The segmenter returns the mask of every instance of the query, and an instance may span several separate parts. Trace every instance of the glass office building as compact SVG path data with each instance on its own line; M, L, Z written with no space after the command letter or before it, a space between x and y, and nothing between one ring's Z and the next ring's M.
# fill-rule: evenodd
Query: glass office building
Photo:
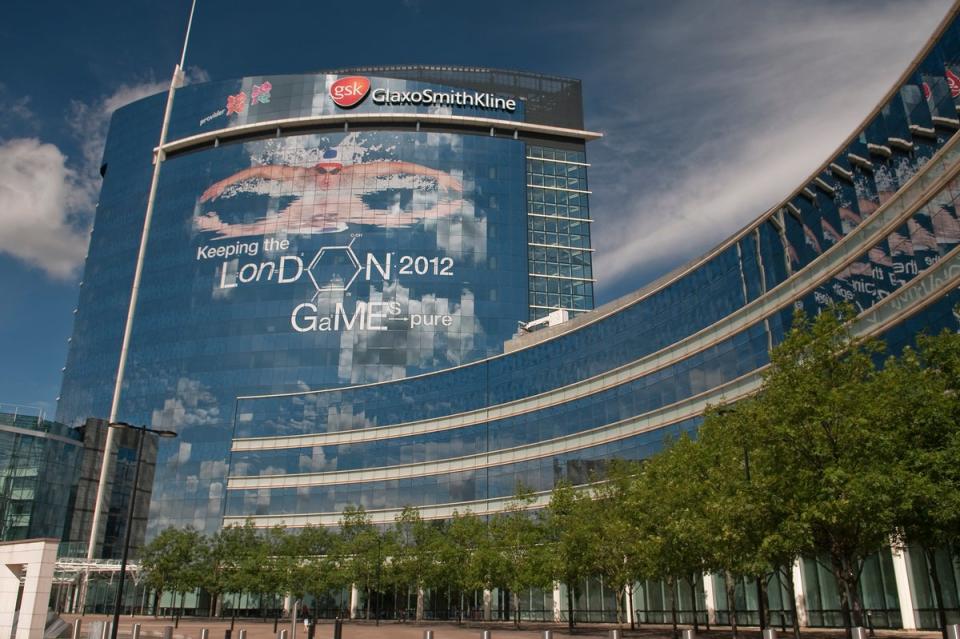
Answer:
M187 86L176 90L166 144L157 154L162 164L120 398L118 420L178 432L178 439L160 444L148 534L172 525L218 530L225 512L230 447L237 430L252 427L236 412L237 398L383 382L467 364L501 352L518 325L560 308L575 316L593 307L585 142L600 136L583 129L579 81L531 74L452 67L385 67L291 76L265 76ZM103 180L57 416L69 425L109 414L165 98L159 94L118 110L113 117L101 169ZM339 425L345 431L365 423L362 415L341 415Z
M594 311L586 157L579 84L569 80L478 69L415 67L355 69L307 76L260 77L181 88L176 93L169 142L157 151L164 165L121 399L121 418L179 431L180 439L160 445L149 530L189 523L206 530L250 520L258 527L336 525L345 506L363 506L377 524L391 524L405 505L417 505L424 518L442 519L459 510L487 514L504 510L519 481L531 488L541 506L561 478L582 485L611 458L643 459L700 423L706 405L735 401L758 390L770 348L783 339L795 308L814 314L836 301L849 301L857 308L856 333L883 336L895 351L922 330L960 329L956 306L960 299L960 24L955 7L886 96L830 157L773 208L706 254L648 286ZM59 409L63 422L108 411L163 99L162 95L135 103L115 115L105 153L103 187ZM890 552L865 567L865 598L877 625L910 628L930 624L929 594L921 556ZM829 576L812 560L796 568L804 624L835 625L838 594ZM647 583L637 600L639 620L662 620L663 584ZM537 320L556 308L572 313L571 321L513 338L518 321ZM723 589L706 577L698 594L701 611L724 607Z
M0 541L12 541L38 538L61 539L76 496L76 476L83 454L82 434L77 430L43 418L43 412L0 404Z
M239 396L225 498L225 524L252 520L258 526L335 525L344 506L361 504L378 524L390 524L405 505L417 505L425 518L449 518L456 510L485 514L503 511L520 481L544 504L559 479L582 485L611 458L642 459L661 449L665 442L698 427L706 406L735 401L758 390L770 348L782 340L796 308L814 315L836 301L850 301L859 313L854 327L857 334L882 336L895 351L921 331L960 330L956 307L960 299L960 138L960 28L955 9L881 102L827 160L779 204L713 250L640 291L563 324L516 338L498 355L453 368L402 379L328 389ZM887 552L865 567L865 598L877 625L908 628L930 623L930 600L921 556ZM796 570L804 594L803 623L832 626L839 622L836 586L822 568L811 559ZM639 606L647 621L657 620L657 584L645 584ZM706 578L700 609L724 606L722 588ZM528 173L544 179L528 146Z

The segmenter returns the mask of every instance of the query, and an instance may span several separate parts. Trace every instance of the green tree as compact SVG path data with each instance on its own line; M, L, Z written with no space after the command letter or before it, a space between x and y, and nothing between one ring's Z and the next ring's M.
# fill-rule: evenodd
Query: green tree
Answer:
M141 568L144 572L146 583L155 590L154 601L154 610L156 614L159 601L163 593L172 590L176 596L175 585L177 578L176 574L184 560L183 552L182 535L179 529L171 527L163 531L141 549L140 558Z
M413 587L416 594L416 621L422 621L424 613L424 590L435 582L438 574L438 563L439 537L436 527L422 519L417 508L408 505L396 518L391 545L391 570L398 585L405 587Z
M905 468L906 485L905 496L898 519L899 529L898 541L902 545L910 544L924 554L933 590L940 628L945 639L947 622L944 607L942 583L937 567L936 549L941 548L956 548L960 537L960 473L957 462L960 455L960 335L946 332L934 337L920 336L917 350L906 348L901 357L888 360L880 377L883 394L879 398L893 422L900 425L898 447L902 452L901 461Z
M575 625L574 603L579 597L582 583L594 574L597 541L593 524L596 510L588 492L577 490L567 482L563 482L554 487L549 504L545 511L544 526L545 540L551 547L549 568L553 579L563 582L567 587L567 605L568 627L572 631Z
M514 624L518 629L520 624L521 604L520 594L532 588L547 588L552 586L549 565L549 549L544 542L544 530L538 514L531 507L534 501L532 495L522 487L518 487L517 493L504 512L495 516L491 523L491 531L501 558L502 569L500 573L503 585L511 592L514 614Z
M172 591L175 610L176 595L181 594L181 603L178 610L182 611L186 593L200 587L203 582L203 571L205 551L207 544L203 535L191 527L183 529L168 528L162 532L141 551L141 565L146 574L147 583L156 589L154 610L163 591ZM179 621L179 613L175 616Z
M279 525L261 532L262 542L265 546L266 561L262 568L262 577L258 588L262 591L261 605L264 609L263 614L266 614L264 603L268 596L276 610L276 598L279 592L292 592L290 575L294 572L300 560L298 549L299 535L295 532L291 532Z
M779 492L771 482L770 468L776 473L775 460L764 460L764 451L757 448L758 403L753 397L741 401L732 407L726 406L710 408L699 431L697 442L706 472L703 482L703 496L705 515L712 524L708 530L710 554L708 560L710 572L722 572L725 576L730 618L733 631L737 635L737 618L734 603L734 575L750 576L764 584L768 573L773 569L778 572L788 587L795 637L799 637L799 623L797 618L793 564L800 555L814 552L809 529L798 515L800 511L792 500L793 495ZM755 472L748 477L752 459ZM766 600L765 587L761 596Z
M879 383L875 358L882 346L874 339L855 339L847 322L854 315L848 306L826 310L813 321L798 312L784 341L771 352L771 364L764 376L764 386L757 398L754 411L756 456L750 463L766 489L782 496L793 510L798 525L809 530L814 550L828 557L839 590L845 626L863 625L863 608L859 593L859 582L864 559L886 545L894 531L906 481L895 434L898 428L881 400L883 384Z
M234 525L222 528L218 540L218 551L221 556L221 584L222 592L235 594L239 597L246 593L262 593L264 581L263 569L269 558L269 548L250 520L243 525ZM232 606L231 629L234 627L239 600Z
M384 539L373 524L362 506L358 507L349 506L343 511L340 523L340 533L336 547L336 559L338 568L347 580L363 590L366 596L366 605L365 618L370 619L373 590L381 576L384 557Z
M309 525L297 531L272 530L268 536L272 554L271 568L276 574L276 591L289 593L296 599L301 599L308 594L316 596L325 594L332 589L341 585L334 561L335 537L327 528Z
M210 595L210 616L220 616L220 605L225 586L225 573L229 562L223 540L223 529L206 540L203 550L202 586Z
M633 586L639 577L644 565L646 548L639 543L634 519L628 509L624 507L633 483L641 472L638 464L615 460L606 468L605 479L594 487L594 497L587 514L592 540L588 547L594 573L602 577L605 583L613 588L616 594L617 623L623 625L623 604L626 599L627 606L633 607Z
M438 540L437 551L438 574L436 583L448 586L460 594L460 603L463 610L463 597L466 592L492 588L501 581L500 576L501 566L498 552L487 522L470 512L460 513L455 511Z
M645 547L641 560L645 574L665 576L670 594L671 617L674 636L677 636L677 576L690 585L696 620L696 586L698 577L709 568L710 546L710 526L704 506L702 491L705 479L704 465L696 443L685 434L667 449L647 460L631 487L627 502L632 513L639 543Z

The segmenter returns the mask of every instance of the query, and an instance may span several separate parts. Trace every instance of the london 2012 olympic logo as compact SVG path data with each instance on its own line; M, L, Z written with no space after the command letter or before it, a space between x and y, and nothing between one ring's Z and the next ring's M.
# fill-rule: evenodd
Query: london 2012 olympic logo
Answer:
M331 98L336 105L342 108L350 108L354 107L364 100L370 90L370 80L362 76L350 76L339 79L330 85L329 92Z

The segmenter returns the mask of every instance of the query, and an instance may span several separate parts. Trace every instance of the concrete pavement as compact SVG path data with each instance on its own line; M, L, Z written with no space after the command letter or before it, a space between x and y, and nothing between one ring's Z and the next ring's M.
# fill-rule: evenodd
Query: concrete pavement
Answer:
M492 639L542 639L543 630L552 630L554 639L573 637L581 639L608 639L609 630L616 626L605 624L580 624L571 635L565 624L523 623L517 631L510 622L457 624L448 622L400 623L393 621L383 621L378 627L374 622L346 620L344 624L342 639L423 639L425 630L432 630L434 639L481 639L483 630L491 630ZM174 639L200 639L202 629L209 629L209 639L224 639L224 631L230 628L230 620L183 618L173 632ZM129 637L133 623L141 623L143 639L162 637L164 627L174 625L170 618L138 617L122 616L119 635ZM276 639L272 620L238 618L231 639L238 639L240 629L246 630L246 639ZM627 626L622 632L623 639L671 639L671 626L645 625L632 632ZM877 630L877 639L940 639L940 632L914 632ZM804 639L844 639L843 629L808 628L801 632ZM332 620L319 620L314 639L332 639L334 626ZM732 639L732 633L727 626L707 633L702 630L697 639ZM87 629L91 621L112 621L111 617L100 615L87 615L82 618L82 639L87 639ZM740 639L761 639L760 631L755 628L740 631ZM296 639L308 639L303 625L298 624ZM278 631L286 628L290 639L290 622L286 621L278 624ZM71 624L79 615L63 615L63 619ZM780 633L780 639L792 639L792 633Z

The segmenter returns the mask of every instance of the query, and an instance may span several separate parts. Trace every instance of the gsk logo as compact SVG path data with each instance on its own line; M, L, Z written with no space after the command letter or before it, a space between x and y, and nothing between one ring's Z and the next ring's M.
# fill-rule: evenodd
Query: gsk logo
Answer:
M350 76L339 79L330 86L329 92L332 99L335 104L343 108L350 108L355 106L361 102L369 92L370 88L370 79L360 76Z

